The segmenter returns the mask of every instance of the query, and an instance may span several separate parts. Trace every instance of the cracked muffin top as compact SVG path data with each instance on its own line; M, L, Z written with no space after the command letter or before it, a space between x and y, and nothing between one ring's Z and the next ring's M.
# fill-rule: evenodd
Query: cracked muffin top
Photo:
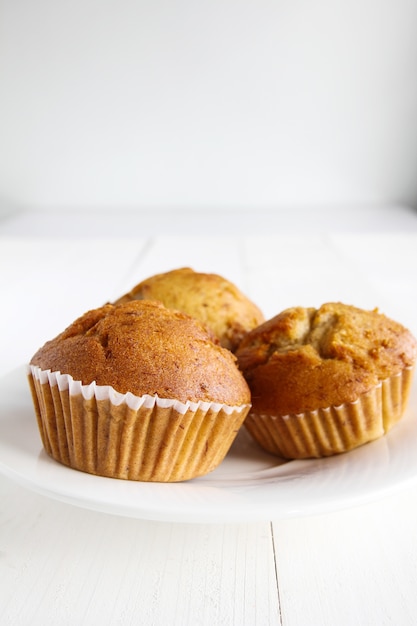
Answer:
M167 308L177 310L190 315L199 320L209 328L219 340L221 345L233 352L245 334L266 320L259 308L251 301L232 283L219 275L196 272L190 268L181 268L155 275L139 283L128 293L119 298L115 303L117 304L133 300L142 300L147 299L161 301Z
M326 303L318 309L298 307L287 309L250 332L243 339L236 352L239 365L251 389L253 411L269 414L284 415L334 406L353 401L380 381L398 373L416 362L417 342L410 332L400 324L388 318L376 310L368 311L340 303Z
M62 333L39 349L30 361L32 365L69 375L85 384L109 385L122 394L130 392L138 396L147 394L182 401L209 401L235 406L250 403L250 392L232 353L218 345L218 341L196 320L187 315L167 309L161 303L150 301L133 301L117 305L107 304L100 308L89 311L75 321Z

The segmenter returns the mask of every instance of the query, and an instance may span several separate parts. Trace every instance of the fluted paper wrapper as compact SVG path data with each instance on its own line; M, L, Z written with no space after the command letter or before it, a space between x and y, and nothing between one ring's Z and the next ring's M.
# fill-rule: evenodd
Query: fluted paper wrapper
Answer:
M295 459L325 457L348 451L382 436L386 433L401 419L407 404L413 378L413 367L404 369L401 373L384 380L353 402L302 413L279 416L260 414L250 412L245 422L245 427L262 448L275 455L289 459Z
M213 470L223 461L249 410L250 405L232 407L211 402L183 403L173 399L165 399L147 395L139 397L130 393L120 394L110 386L84 385L69 376L30 365L28 376L40 434L45 451L57 461L72 468L92 474L128 480L163 482L183 481L206 474Z

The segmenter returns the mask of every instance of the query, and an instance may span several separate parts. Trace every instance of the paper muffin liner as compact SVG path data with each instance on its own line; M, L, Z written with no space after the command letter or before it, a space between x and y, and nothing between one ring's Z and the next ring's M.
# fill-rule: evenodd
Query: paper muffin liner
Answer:
M183 402L146 395L139 397L129 393L121 394L109 386L84 385L70 376L29 365L28 378L42 442L45 450L53 459L74 469L101 476L140 481L165 482L183 481L206 474L215 469L225 457L250 408L249 404L231 407L227 405L211 402Z
M405 410L412 384L414 367L408 367L398 374L384 380L352 402L306 412L281 416L249 413L245 421L245 426L257 443L268 452L287 459L295 459L323 457L345 452L383 436L400 420Z

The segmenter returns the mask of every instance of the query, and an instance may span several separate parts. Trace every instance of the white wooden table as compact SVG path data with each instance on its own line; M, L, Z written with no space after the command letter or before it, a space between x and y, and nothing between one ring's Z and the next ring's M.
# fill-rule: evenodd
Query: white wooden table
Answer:
M417 623L417 481L381 499L355 507L305 517L224 524L192 524L135 519L89 510L40 495L8 477L0 474L0 624L9 626L116 625L231 625L336 626L381 625L411 626ZM335 299L367 308L376 306L417 333L417 215L395 208L339 214L305 212L298 215L243 216L239 227L235 215L209 216L194 221L184 216L122 217L55 217L26 215L0 220L0 377L27 361L38 347L86 310L100 305L151 274L187 265L201 271L217 272L234 282L262 308L267 318L294 304L313 306Z

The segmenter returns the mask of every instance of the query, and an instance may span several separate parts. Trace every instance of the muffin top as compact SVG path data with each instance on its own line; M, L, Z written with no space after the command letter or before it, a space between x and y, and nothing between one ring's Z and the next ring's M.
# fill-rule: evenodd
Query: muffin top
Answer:
M244 337L236 353L240 367L251 389L253 411L275 415L285 415L334 406L353 401L381 380L401 372L405 368L414 364L417 352L417 342L410 332L397 322L391 320L376 310L368 311L340 303L326 303L318 309L298 307L289 308L252 331Z
M136 285L131 291L118 299L115 303L117 304L133 300L141 300L148 299L161 301L167 308L177 310L190 315L199 320L209 328L219 340L221 345L233 352L245 334L266 320L259 308L251 301L233 284L217 274L199 273L190 268L181 268L153 276Z
M207 401L235 406L250 403L250 392L231 352L222 348L214 337L196 320L182 313L166 309L161 303L150 301L132 301L124 304L115 305L109 304L97 309L89 311L72 323L65 331L39 349L30 361L33 365L70 375L84 384L110 385L120 393L130 392L138 396L156 394L160 397L192 402Z

